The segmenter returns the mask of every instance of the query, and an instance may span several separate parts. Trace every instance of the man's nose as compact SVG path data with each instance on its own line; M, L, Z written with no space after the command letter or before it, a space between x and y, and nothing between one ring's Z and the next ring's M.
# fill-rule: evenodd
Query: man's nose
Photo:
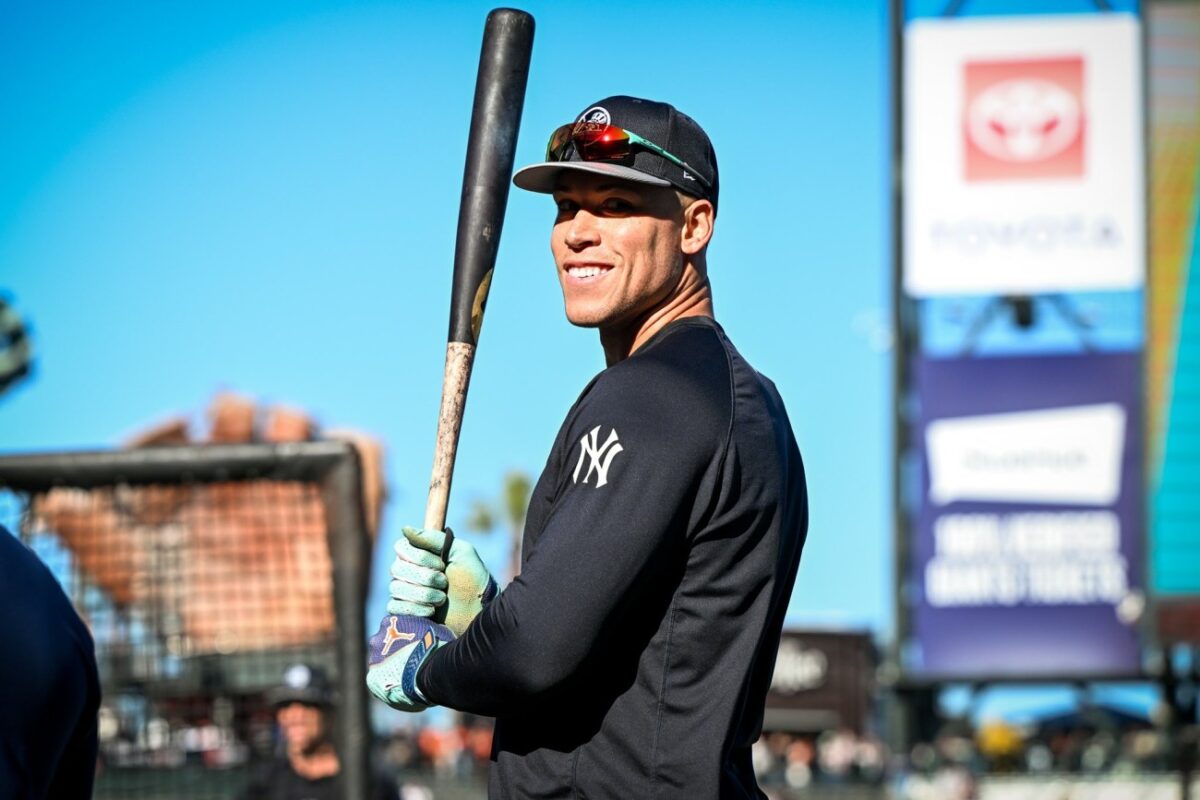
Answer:
M565 232L565 241L568 247L577 250L598 243L599 239L595 216L584 209L579 209L574 215Z

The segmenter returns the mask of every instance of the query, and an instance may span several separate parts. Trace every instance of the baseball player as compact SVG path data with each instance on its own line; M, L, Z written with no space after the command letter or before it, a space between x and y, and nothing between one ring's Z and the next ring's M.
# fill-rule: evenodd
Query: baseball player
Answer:
M519 169L513 180L519 188L552 195L557 209L550 243L570 323L598 329L608 367L585 387L563 424L529 503L521 573L501 593L469 542L454 540L446 563L440 557L444 531L405 529L391 572L389 616L371 643L369 685L374 694L400 710L417 711L436 704L497 718L488 793L494 798L761 798L751 766L751 746L760 734L764 702L807 528L807 500L803 463L776 387L743 359L714 317L706 254L717 212L719 171L709 138L696 122L667 104L619 96L599 101L551 135L545 162ZM446 603L446 625L427 619Z

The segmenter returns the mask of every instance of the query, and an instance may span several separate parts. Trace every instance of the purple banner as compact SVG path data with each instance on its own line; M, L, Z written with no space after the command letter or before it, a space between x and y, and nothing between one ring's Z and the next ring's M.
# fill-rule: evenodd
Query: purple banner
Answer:
M913 523L908 566L909 632L905 669L915 676L944 679L1130 675L1140 667L1137 625L1143 610L1143 496L1141 472L1141 356L1135 352L1079 355L916 360L912 380L921 411L913 443L922 455L921 500Z

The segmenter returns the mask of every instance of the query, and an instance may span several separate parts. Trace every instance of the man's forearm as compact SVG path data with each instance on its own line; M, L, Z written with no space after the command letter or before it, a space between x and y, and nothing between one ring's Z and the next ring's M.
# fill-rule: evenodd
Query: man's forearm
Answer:
M426 662L417 677L417 685L430 702L475 714L499 716L527 707L530 701L552 689L573 673L585 657L590 637L563 630L556 615L530 613L524 610L526 603L534 605L538 602L519 578L479 615L461 638L433 654Z

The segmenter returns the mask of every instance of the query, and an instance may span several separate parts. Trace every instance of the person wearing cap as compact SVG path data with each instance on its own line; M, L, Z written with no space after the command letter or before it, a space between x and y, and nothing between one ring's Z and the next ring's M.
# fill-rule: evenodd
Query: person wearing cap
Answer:
M455 538L444 562L445 532L408 529L398 545L387 617L370 646L369 688L396 709L416 711L434 704L496 717L490 797L725 798L761 797L750 762L807 527L805 470L782 401L773 384L749 365L714 318L706 252L718 213L717 157L698 123L668 104L617 95L593 104L550 136L546 160L515 173L517 187L553 195L556 209L550 241L569 322L597 329L608 366L585 387L559 432L528 507L521 574L500 592L468 542ZM444 626L428 618L444 612Z
M274 708L284 751L283 755L265 764L254 773L241 796L241 800L339 800L343 797L339 781L340 763L332 737L332 719L336 698L333 685L323 670L310 664L298 663L286 668L281 684L267 691L267 699ZM375 778L372 800L396 800L397 792L387 788L386 782Z

